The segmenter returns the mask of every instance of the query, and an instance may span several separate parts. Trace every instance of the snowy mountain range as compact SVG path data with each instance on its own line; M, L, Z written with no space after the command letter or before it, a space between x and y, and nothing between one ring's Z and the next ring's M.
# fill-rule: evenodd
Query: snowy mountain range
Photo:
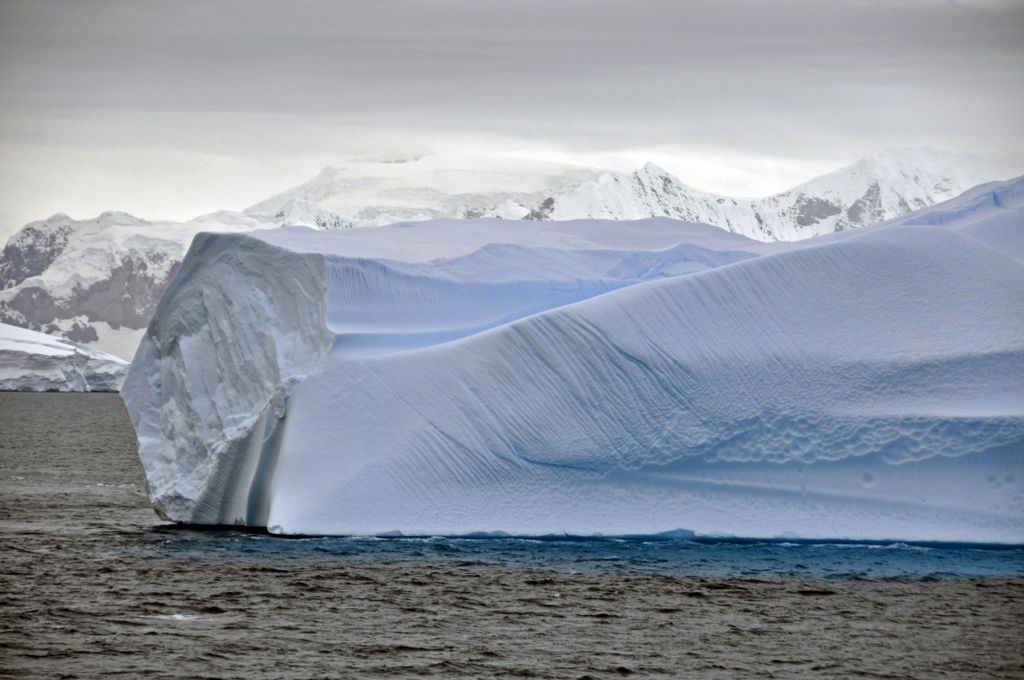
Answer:
M875 224L948 199L981 182L995 179L977 164L940 150L890 149L770 197L742 199L702 192L686 185L665 170L650 163L629 174L574 166L505 160L483 170L454 157L430 156L422 158L355 160L324 169L313 179L241 211L219 211L184 222L149 221L121 212L107 212L86 221L60 214L26 225L9 240L0 256L0 321L90 344L119 356L130 358L167 282L197 233L246 231L287 225L326 229L362 227L446 217L537 220L673 218L710 224L762 241L789 241Z
M254 205L244 212L255 215L295 216L289 224L357 227L445 217L471 218L482 217L541 220L606 219L620 220L666 217L711 224L762 241L789 241L875 224L948 199L981 182L993 179L977 162L942 150L923 148L891 148L783 192L763 198L743 199L705 192L689 186L652 162L630 173L572 169L548 176L540 187L532 191L477 193L448 193L439 189L404 186L370 168L368 175L353 177L353 172L368 169L351 166L326 168L310 181ZM403 167L424 163L427 159L415 159L397 165Z
M744 200L702 192L682 184L677 178L654 164L649 164L630 174L606 174L564 195L550 198L527 214L528 218L565 220L581 218L628 219L661 216L712 224L762 241L791 241L879 223L950 198L982 180L981 176L941 154L931 156L889 150L775 195L764 198Z

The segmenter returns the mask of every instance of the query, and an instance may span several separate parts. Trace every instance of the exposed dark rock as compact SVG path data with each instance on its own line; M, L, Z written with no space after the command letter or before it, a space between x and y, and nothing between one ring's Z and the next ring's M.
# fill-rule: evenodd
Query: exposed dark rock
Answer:
M46 325L56 320L59 311L55 301L48 291L42 288L32 286L20 288L7 305L0 303L0 321L25 326L34 330L40 330Z
M10 288L33 276L41 274L63 251L67 244L69 235L74 231L77 225L64 215L57 215L46 221L26 225L11 239L0 254L0 289Z
M802 195L794 205L795 211L795 218L797 225L802 227L814 225L822 220L840 213L842 209L835 204L825 199L813 197L809 197Z
M859 226L864 226L873 222L878 222L884 219L880 198L881 194L879 184L876 182L871 184L863 196L857 200L847 208L845 218L846 224L839 225L841 229Z
M85 289L77 290L72 303L65 313L69 315L83 314L92 321L104 321L115 328L122 326L141 328L148 324L165 286L177 268L177 264L172 268L169 276L157 281L149 271L145 260L128 259L112 271L108 279L95 283Z
M86 343L99 341L99 337L94 327L81 324L77 322L67 331L62 335L68 339L78 343Z
M555 199L552 197L548 197L526 215L523 219L530 220L544 220L549 218L555 207Z
M147 261L140 259L127 259L118 267L113 269L109 278L86 287L77 287L68 298L55 300L47 290L37 287L22 287L8 303L0 302L0 321L45 332L57 332L76 342L90 342L98 340L98 334L91 322L104 322L113 328L126 327L139 330L147 325L167 284L179 266L176 262L165 276L153 276ZM68 331L60 332L53 322L83 316L88 323L76 322Z

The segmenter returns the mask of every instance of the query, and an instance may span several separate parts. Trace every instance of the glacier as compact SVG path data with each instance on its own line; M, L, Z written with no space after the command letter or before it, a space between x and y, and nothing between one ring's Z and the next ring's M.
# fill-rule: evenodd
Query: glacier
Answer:
M121 393L137 434L151 499L161 517L183 523L264 527L273 533L315 535L458 535L496 531L519 535L649 535L681 529L712 535L1024 543L1024 183L1023 179L977 187L958 198L885 224L792 243L763 243L711 226L662 218L628 221L439 220L329 233L300 227L198 236L164 292L133 361Z
M0 391L70 391L77 392L100 391L117 391L124 379L129 364L118 357L63 339L7 324L0 323Z

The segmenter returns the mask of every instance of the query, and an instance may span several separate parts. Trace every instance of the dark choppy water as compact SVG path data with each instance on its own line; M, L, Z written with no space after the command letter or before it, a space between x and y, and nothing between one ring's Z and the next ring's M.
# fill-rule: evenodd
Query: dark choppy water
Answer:
M422 676L643 677L1024 677L1024 551L941 546L702 543L670 541L467 539L280 539L261 534L183 529L162 525L147 505L128 421L116 395L0 394L0 675L51 677L418 677Z

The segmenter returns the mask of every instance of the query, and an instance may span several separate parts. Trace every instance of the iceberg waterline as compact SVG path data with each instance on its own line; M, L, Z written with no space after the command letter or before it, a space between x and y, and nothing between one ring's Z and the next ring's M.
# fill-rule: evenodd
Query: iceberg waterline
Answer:
M1024 181L983 188L902 222L797 244L763 244L707 226L673 221L529 223L451 220L332 234L301 229L199 236L158 306L122 391L138 435L152 500L162 516L181 523L262 525L279 534L466 534L488 530L519 534L652 534L684 526L699 532L756 536L1014 542L1024 541L1024 273L1020 253Z

